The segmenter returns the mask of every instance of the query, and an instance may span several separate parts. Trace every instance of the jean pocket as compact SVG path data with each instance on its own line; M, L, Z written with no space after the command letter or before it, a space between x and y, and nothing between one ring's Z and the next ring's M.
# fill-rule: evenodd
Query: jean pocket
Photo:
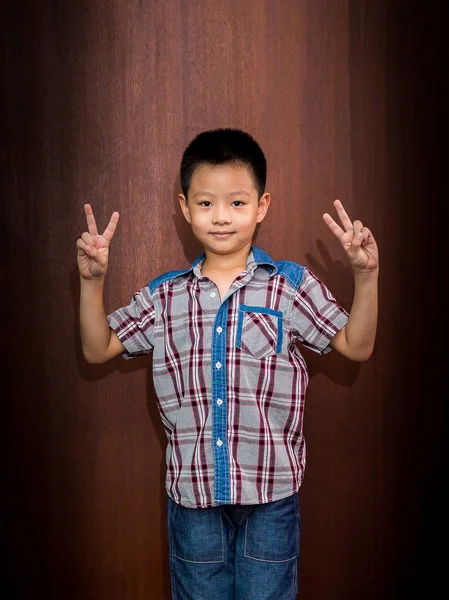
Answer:
M265 504L253 506L251 513L246 523L245 542L245 557L268 562L284 562L291 561L299 557L299 539L300 523L298 493L281 500Z
M198 563L219 563L224 561L224 530L220 511L218 507L193 509L182 506L169 499L172 505L169 519L170 553L183 561Z
M282 312L265 307L240 305L239 309L236 340L236 346L243 351L258 359L264 358L282 352L283 316Z

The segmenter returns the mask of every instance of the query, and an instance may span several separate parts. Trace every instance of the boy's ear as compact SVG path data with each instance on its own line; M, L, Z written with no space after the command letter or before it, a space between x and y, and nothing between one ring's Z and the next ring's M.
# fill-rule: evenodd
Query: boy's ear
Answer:
M191 223L190 211L189 210L188 202L184 195L185 194L179 194L178 197L181 209L186 220L190 223Z
M269 207L271 199L270 193L266 193L260 198L258 206L257 223L261 223L265 217Z

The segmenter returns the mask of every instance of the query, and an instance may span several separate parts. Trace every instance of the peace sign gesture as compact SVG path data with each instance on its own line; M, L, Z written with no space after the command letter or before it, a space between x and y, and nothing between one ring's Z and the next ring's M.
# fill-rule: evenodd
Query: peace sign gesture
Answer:
M77 241L77 247L78 251L77 256L79 272L82 279L91 280L104 276L107 270L108 260L109 245L114 235L119 218L119 213L115 211L112 215L108 225L101 236L98 232L94 215L90 204L85 204L84 209L87 220L88 232L84 232L81 237Z
M335 200L334 205L344 230L340 227L328 213L323 214L323 219L330 229L339 240L346 252L348 256L354 271L360 273L369 273L375 271L379 265L377 244L370 230L361 223L360 219L352 222L344 209L342 204L339 200Z

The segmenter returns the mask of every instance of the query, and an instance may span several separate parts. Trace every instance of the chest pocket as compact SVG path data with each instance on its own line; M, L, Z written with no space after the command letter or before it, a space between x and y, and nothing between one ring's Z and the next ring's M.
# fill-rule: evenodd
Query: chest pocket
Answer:
M239 309L236 339L236 346L241 350L259 359L282 352L283 316L282 312L268 308L256 306L240 305Z

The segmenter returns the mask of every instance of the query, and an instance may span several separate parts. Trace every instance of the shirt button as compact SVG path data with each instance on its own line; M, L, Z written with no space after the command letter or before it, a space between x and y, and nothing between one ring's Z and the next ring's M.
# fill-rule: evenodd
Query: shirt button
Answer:
M216 369L221 369L221 362L217 362L216 364L215 362L215 366L218 368Z
M216 294L215 292L211 292L210 295L211 298L213 298L217 295Z
M217 401L217 405L220 405L218 406L222 405L223 402L221 398L218 398Z
M216 443L217 445L217 446L221 447L223 444L222 440L220 439L218 439Z
M217 327L216 331L218 332L216 333L222 334L220 333L224 330L220 327L221 326Z

